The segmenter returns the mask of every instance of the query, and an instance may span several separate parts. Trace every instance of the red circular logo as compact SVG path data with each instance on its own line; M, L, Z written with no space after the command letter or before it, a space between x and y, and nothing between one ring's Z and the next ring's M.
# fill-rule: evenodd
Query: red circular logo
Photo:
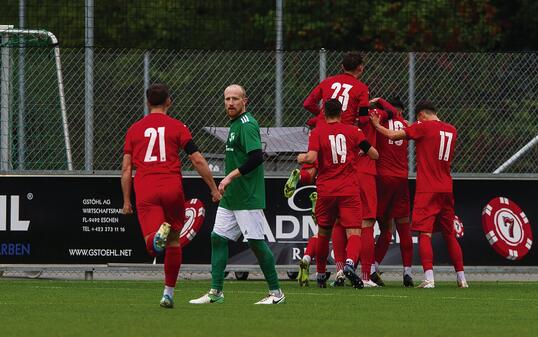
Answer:
M180 234L180 244L183 248L192 241L201 228L203 224L205 216L205 208L203 202L197 199L191 199L185 201L185 222Z
M532 246L533 235L529 220L525 214L517 204L505 197L498 197L491 200L484 208L482 214L482 222L483 228L486 238L495 251L504 257L511 260L517 260L521 259L528 253Z

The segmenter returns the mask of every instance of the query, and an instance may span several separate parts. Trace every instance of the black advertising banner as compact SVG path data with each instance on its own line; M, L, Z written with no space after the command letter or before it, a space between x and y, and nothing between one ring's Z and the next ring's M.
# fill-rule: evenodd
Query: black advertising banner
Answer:
M0 263L84 264L117 263L150 263L154 260L147 255L136 216L121 215L122 197L119 177L105 176L1 176L0 184ZM533 232L533 238L537 235L536 225L538 214L534 193L538 190L538 180L480 179L455 179L454 186L456 213L464 225L464 236L460 240L466 265L538 265L538 253L531 242L529 253L519 260L513 261L501 256L489 244L497 238L487 237L482 227L482 212L492 199L502 197L516 203L522 210ZM282 189L286 179L267 177L266 182L267 208L265 212L269 224L264 233L275 255L276 263L282 265L295 264L305 248L307 239L317 229L310 214L309 194L315 190L313 186L300 187L292 198L287 199L283 196ZM184 178L185 199L197 198L202 201L206 209L204 224L192 242L184 248L183 263L194 264L209 264L211 255L210 236L217 205L211 202L208 189L200 178ZM243 241L230 244L230 264L256 264L255 258ZM450 264L441 234L433 234L435 263L439 265ZM401 265L398 240L395 236L383 263L387 265ZM419 264L418 248L415 243L414 264ZM518 237L518 227L511 226L509 233ZM410 188L414 191L414 180L410 180Z

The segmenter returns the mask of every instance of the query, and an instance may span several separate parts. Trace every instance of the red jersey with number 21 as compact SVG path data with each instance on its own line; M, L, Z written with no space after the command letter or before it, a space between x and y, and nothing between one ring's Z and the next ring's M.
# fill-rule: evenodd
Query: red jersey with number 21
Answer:
M192 138L190 131L182 122L167 115L158 113L152 113L143 118L132 125L127 132L124 150L124 154L131 154L133 163L136 170L136 179L140 179L147 176L162 175L177 175L181 176L181 163L179 157L179 150L183 148Z
M456 128L450 124L439 121L424 121L415 123L405 129L407 137L415 140L417 165L416 192L452 192L451 161L452 163L457 136Z
M359 186L356 171L356 161L360 152L359 144L366 139L361 130L357 127L340 123L341 122L335 122L331 123L324 123L316 127L312 132L310 136L308 150L318 152L318 174L316 183L317 191L320 196L358 196Z

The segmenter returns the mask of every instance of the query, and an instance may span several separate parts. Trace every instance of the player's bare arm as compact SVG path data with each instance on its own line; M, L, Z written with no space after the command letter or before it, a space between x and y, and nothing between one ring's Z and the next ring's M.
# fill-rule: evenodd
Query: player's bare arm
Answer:
M390 130L384 127L380 124L380 116L377 114L371 114L370 117L372 123L378 132L379 132L384 136L392 140L399 140L404 139L406 138L406 134L404 130Z
M310 164L314 163L317 159L318 154L317 151L310 151L306 153L302 153L298 155L297 160L299 164Z
M132 214L133 212L131 201L132 177L132 160L130 154L124 154L122 164L122 169L121 182L123 197L123 206L122 210L123 214Z
M213 203L221 200L222 196L217 187L210 169L206 160L200 152L197 151L188 156L195 169L210 189Z

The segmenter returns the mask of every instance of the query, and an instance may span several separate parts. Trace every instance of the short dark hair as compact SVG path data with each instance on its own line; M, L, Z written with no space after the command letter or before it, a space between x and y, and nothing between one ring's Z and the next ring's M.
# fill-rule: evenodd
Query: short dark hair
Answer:
M426 113L430 113L437 114L437 111L434 105L429 101L421 101L416 105L415 112L417 116L421 111L426 111Z
M151 85L150 85L146 91L146 97L148 102L150 106L159 106L164 105L166 101L170 95L168 86L164 84L160 83L156 83Z
M336 99L330 99L326 101L324 105L325 109L325 116L331 118L337 117L341 115L342 104Z
M403 111L404 111L405 108L403 103L398 97L394 97L394 98L389 99L389 103L395 107Z
M357 52L349 52L344 55L342 62L342 65L345 71L352 71L356 69L359 66L363 64L363 59L361 54Z

